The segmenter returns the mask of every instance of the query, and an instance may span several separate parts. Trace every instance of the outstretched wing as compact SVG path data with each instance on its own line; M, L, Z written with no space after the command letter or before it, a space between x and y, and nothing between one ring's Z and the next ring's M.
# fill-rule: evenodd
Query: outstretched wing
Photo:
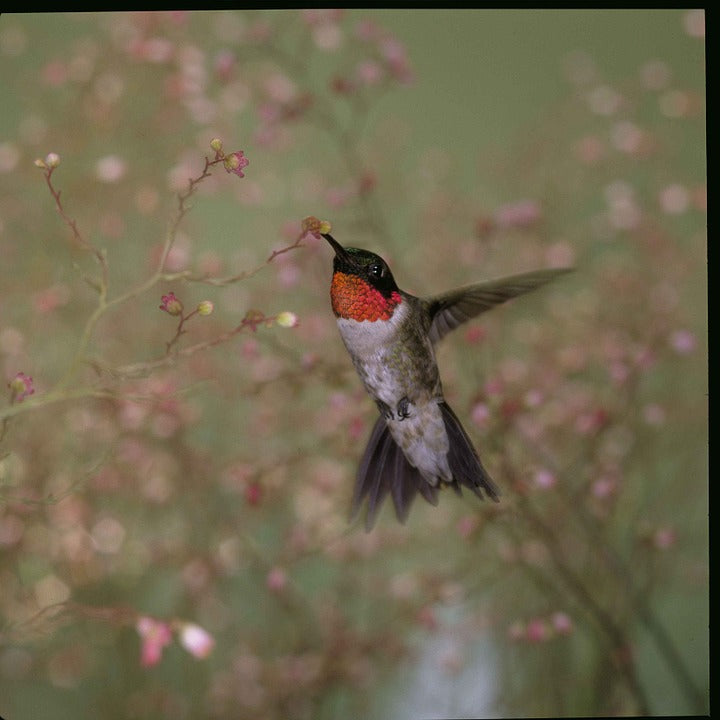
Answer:
M502 278L495 280L466 286L438 295L426 298L431 319L429 334L430 339L434 343L466 321L508 300L531 291L542 286L556 278L571 271L573 268L556 268L530 272Z

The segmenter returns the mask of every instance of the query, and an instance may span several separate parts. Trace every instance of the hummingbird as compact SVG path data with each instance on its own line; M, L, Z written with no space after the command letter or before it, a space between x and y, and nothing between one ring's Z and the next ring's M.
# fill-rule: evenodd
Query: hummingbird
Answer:
M365 388L376 404L380 414L373 428L357 472L350 514L355 520L366 498L365 529L371 531L384 498L390 493L398 520L404 523L417 492L432 505L438 505L438 490L449 485L460 496L462 487L468 488L479 497L499 502L500 491L491 478L461 423L445 399L434 349L437 342L464 322L510 299L538 288L570 270L566 268L545 269L464 286L438 295L418 297L399 289L388 265L380 256L367 250L341 246L330 233L320 233L335 251L330 292L331 304L342 339Z

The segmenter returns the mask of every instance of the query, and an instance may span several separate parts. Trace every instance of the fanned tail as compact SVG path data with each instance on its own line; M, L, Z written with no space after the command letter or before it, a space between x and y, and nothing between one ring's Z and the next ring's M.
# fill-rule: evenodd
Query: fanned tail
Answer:
M460 486L469 487L479 498L484 499L483 491L495 502L499 502L500 491L484 468L476 451L460 422L448 404L443 401L440 406L448 435L450 448L448 455L448 460L453 479L452 487L460 494Z
M380 415L376 422L359 466L351 508L351 518L355 519L363 503L367 497L367 506L365 518L365 528L368 532L373 526L382 503L390 491L397 518L403 524L406 519L412 502L418 490L432 504L437 505L437 490L425 481L418 470L410 464L404 454L391 435L384 417Z
M356 518L366 498L365 530L371 530L384 499L390 492L398 521L405 523L411 504L418 492L432 505L438 505L438 486L432 486L410 462L392 437L384 417L379 416L374 426L359 466L351 508L351 519ZM469 438L452 409L443 401L440 405L449 441L448 462L453 478L449 484L457 494L461 495L461 486L469 487L479 498L484 499L483 492L495 502L499 502L499 491L482 464Z

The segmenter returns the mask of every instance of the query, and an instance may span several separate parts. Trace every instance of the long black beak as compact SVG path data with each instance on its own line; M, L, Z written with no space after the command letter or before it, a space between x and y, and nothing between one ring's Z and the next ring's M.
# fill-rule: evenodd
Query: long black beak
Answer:
M351 266L355 264L352 257L343 246L338 243L329 233L322 235L335 251L335 255L341 260Z

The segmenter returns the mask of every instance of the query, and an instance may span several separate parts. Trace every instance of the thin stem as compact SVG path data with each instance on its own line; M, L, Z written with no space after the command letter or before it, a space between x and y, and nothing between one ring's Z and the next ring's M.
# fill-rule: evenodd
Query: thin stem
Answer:
M650 715L650 709L645 691L639 681L631 651L630 643L623 630L596 600L577 575L566 562L560 545L554 533L544 522L524 497L520 496L520 506L524 513L543 538L557 570L567 585L581 602L590 612L611 641L615 656L614 660L620 667L638 705L638 713L642 715Z
M93 254L101 268L101 279L99 283L91 283L98 291L101 297L105 297L107 292L108 284L108 267L106 258L104 253L83 237L79 229L75 220L69 217L64 208L60 198L61 192L56 190L52 182L52 175L54 171L55 167L47 167L43 172L49 190L55 202L56 208L64 223L70 228L77 243L85 250Z

